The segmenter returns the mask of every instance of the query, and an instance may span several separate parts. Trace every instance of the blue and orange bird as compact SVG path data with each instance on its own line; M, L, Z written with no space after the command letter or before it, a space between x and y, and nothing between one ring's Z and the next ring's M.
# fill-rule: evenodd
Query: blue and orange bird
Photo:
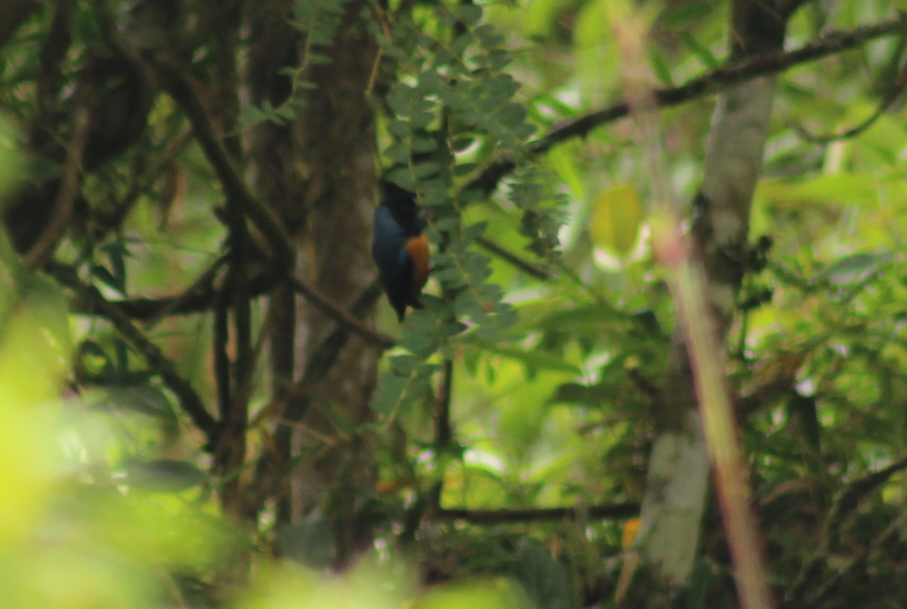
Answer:
M382 200L374 215L374 230L372 248L373 257L379 270L381 280L391 305L397 313L399 321L403 321L408 306L421 310L420 296L429 274L429 251L428 240L423 231L425 226L415 194L390 182L381 181Z

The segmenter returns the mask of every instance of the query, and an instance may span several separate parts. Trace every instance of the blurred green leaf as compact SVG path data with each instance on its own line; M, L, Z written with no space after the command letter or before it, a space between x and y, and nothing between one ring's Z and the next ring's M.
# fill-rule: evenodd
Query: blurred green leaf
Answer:
M891 257L890 253L871 254L867 253L858 253L841 258L826 268L817 275L817 279L823 279L835 284L849 283L878 271L883 265L890 261Z
M671 87L675 86L669 65L658 47L653 45L649 51L649 61L655 75L662 84L667 87Z

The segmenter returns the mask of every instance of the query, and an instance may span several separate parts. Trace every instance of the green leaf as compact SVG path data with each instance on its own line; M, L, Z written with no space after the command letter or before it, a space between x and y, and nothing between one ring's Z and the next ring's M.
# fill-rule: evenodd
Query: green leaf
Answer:
M116 277L112 272L102 265L95 264L91 266L91 271L92 275L104 284L113 289L125 297L125 287L123 284L121 279Z
M384 151L384 155L391 160L401 164L408 164L410 156L410 151L404 142L398 142L390 146Z
M600 404L601 396L596 388L573 382L560 384L548 402L553 403L582 404L584 405L593 406Z
M668 87L675 86L671 72L667 62L661 50L656 45L651 45L649 49L649 61L656 76L662 84Z
M696 2L692 3L677 3L674 5L668 5L669 11L667 15L663 17L662 26L669 28L678 28L687 26L693 21L713 15L715 11L715 6L709 2Z
M472 137L467 136L463 137L458 137L452 140L450 144L451 149L455 152L462 152L472 146L476 140Z
M103 403L112 407L130 410L149 416L166 420L176 420L176 414L166 394L158 387L150 383L146 383L141 385L125 387L112 387L107 390L107 397Z
M710 69L716 69L720 67L720 62L709 49L702 45L694 38L690 35L686 33L681 33L680 37L682 42L697 56L704 65Z
M876 254L864 253L859 253L841 258L818 274L817 279L823 279L835 284L849 283L876 272L891 259L891 254L887 253Z
M458 4L455 10L458 17L468 26L474 26L482 18L482 8L474 4Z
M414 166L413 171L417 179L421 179L431 177L436 175L441 171L441 167L438 163L432 162L418 163Z
M402 139L408 137L412 131L412 127L408 122L398 119L392 119L388 121L388 130L394 135Z

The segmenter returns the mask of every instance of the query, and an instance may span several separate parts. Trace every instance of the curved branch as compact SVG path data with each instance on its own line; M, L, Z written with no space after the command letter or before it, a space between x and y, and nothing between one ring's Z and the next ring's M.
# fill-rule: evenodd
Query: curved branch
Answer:
M898 99L907 85L907 62L904 62L890 88L879 102L874 112L867 118L857 125L842 132L826 135L815 135L799 125L793 126L800 136L808 142L816 144L826 144L845 139L849 139L859 135L874 125Z
M788 52L767 53L742 61L733 62L697 77L678 87L653 90L656 108L671 107L718 92L731 85L761 76L776 74L800 64L818 60L843 51L855 48L871 40L904 32L907 27L907 18L900 15L895 18L872 25L845 30L829 32L819 39ZM563 141L577 137L584 137L593 130L605 124L616 121L629 115L630 107L627 101L620 101L610 106L568 122L536 140L527 144L527 152L531 157L544 153ZM474 190L487 194L493 192L501 179L515 169L517 163L512 159L502 159L490 165L477 177L467 184L464 190Z

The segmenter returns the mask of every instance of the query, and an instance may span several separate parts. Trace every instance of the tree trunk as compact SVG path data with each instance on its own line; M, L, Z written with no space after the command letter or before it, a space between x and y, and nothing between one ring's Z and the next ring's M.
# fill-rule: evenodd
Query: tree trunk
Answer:
M765 77L731 87L720 95L713 120L703 172L703 182L695 202L694 242L706 272L709 289L708 297L715 316L715 332L723 345L727 339L744 270L751 200L758 178L767 137L776 78ZM707 494L709 469L708 453L702 432L686 347L680 328L675 332L664 386L672 389L665 393L658 423L660 429L653 446L642 509L641 555L672 596L686 581L694 565L703 511ZM784 2L760 2L756 0L737 0L734 4L731 24L732 58L741 59L758 54L782 49L786 20L796 6L783 6Z
M253 51L252 72L260 81L253 89L258 100L280 105L290 93L291 83L287 78L256 76L275 73L287 65L304 65L299 78L315 85L294 93L298 102L295 122L288 130L271 124L259 128L255 146L260 156L257 178L280 208L285 223L294 231L298 247L300 277L345 310L350 310L376 277L370 251L372 217L377 183L374 115L367 92L377 55L377 44L367 35L359 14L368 5L360 0L347 3L342 21L330 47L311 49L302 35L285 24L293 3L273 0L257 8L259 38ZM316 306L293 297L286 287L269 299L274 314L271 336L271 358L275 399L288 399L274 442L285 453L284 466L299 458L278 502L278 528L323 519L333 532L336 566L343 566L363 548L372 545L369 533L355 517L375 485L372 440L357 429L369 419L369 400L375 383L379 350L337 328L337 324ZM331 57L327 65L307 60L309 52ZM373 305L365 306L370 317Z

